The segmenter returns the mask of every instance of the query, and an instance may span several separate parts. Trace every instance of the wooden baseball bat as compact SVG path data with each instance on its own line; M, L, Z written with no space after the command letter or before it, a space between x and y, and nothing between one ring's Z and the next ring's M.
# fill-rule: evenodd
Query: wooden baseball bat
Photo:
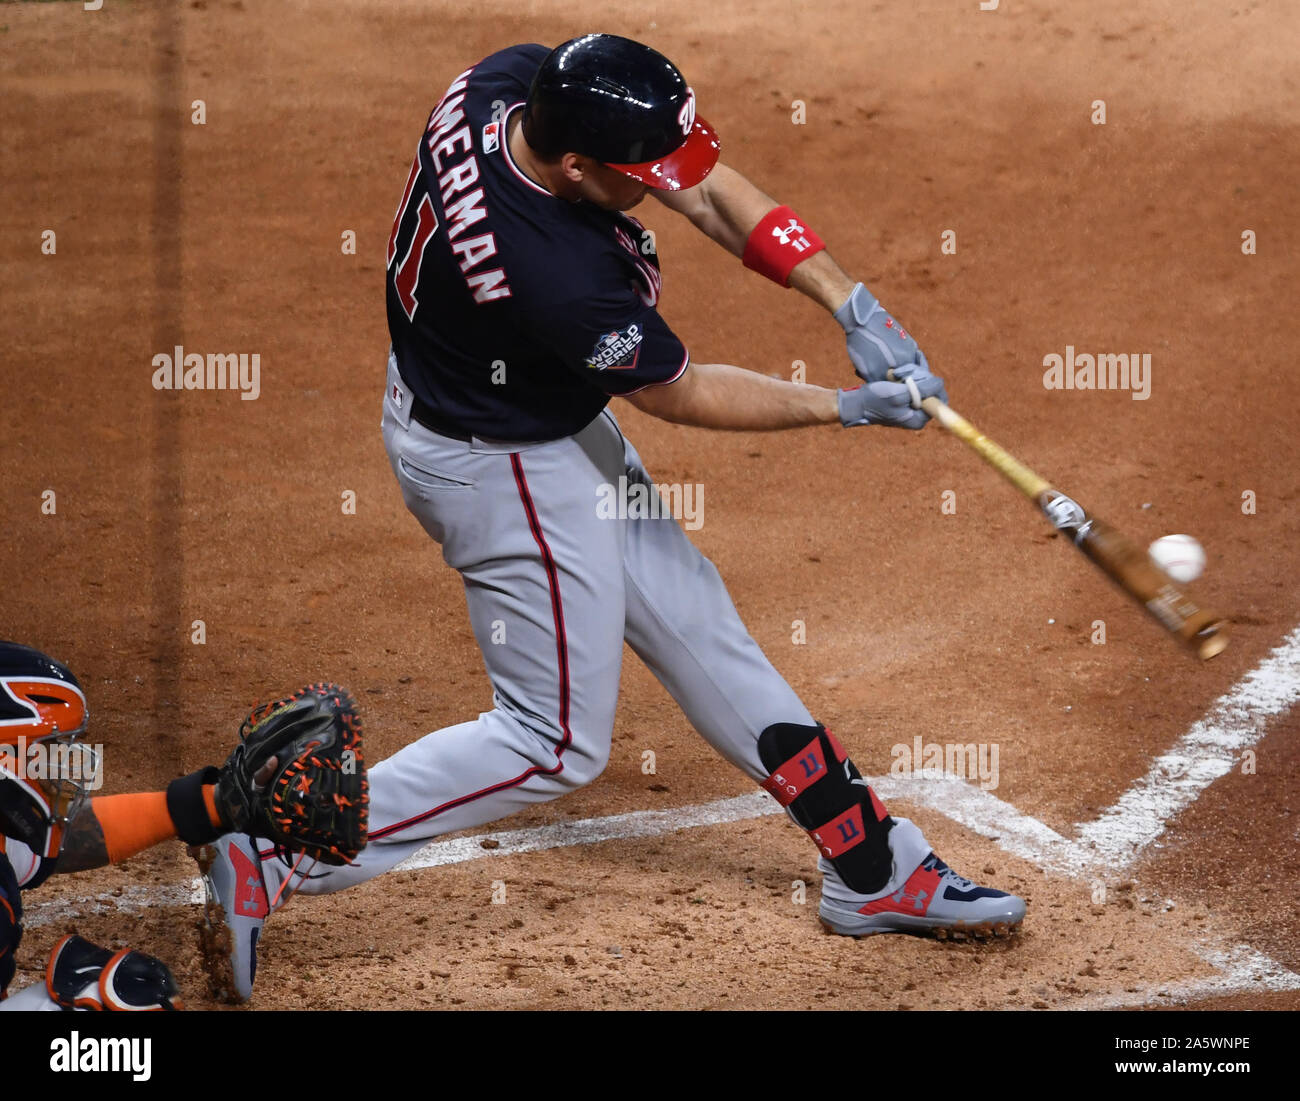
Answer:
M1200 605L1160 569L1126 535L1092 515L978 430L974 425L937 398L931 396L920 403L925 412L972 449L1032 501L1036 503L1056 529L1069 536L1078 549L1122 589L1142 605L1167 630L1206 661L1227 647L1227 621L1214 612Z

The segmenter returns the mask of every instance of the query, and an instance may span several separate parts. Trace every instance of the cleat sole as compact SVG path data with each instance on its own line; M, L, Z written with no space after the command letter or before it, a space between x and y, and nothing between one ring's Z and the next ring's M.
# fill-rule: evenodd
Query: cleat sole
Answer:
M859 939L870 936L893 933L932 938L943 942L992 941L1011 938L1020 933L1022 922L994 922L943 924L926 926L921 924L877 927L855 931L843 931L834 927L824 916L818 916L825 933Z

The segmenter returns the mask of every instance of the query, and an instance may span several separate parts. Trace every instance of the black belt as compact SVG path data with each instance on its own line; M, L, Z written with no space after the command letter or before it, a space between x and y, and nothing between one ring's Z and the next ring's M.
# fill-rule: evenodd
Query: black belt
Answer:
M444 419L411 391L411 418L427 429L442 436L463 442L471 442L472 437L453 423Z

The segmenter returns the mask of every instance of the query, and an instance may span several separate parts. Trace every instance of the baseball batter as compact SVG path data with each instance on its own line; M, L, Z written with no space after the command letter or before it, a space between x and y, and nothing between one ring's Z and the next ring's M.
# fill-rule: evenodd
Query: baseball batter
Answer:
M229 974L219 984L242 999L251 994L257 940L268 912L296 892L328 893L377 876L440 834L482 825L594 781L608 761L625 640L656 675L708 743L777 799L820 852L822 922L837 933L1006 934L1024 918L1023 900L964 880L936 857L913 822L889 815L834 735L820 724L748 635L717 572L662 509L619 520L597 505L620 483L654 495L653 481L608 406L616 396L665 421L717 429L772 430L825 425L923 428L922 398L947 395L912 337L833 261L810 224L718 161L720 143L677 67L646 45L608 35L586 35L555 47L516 45L480 61L454 78L421 132L387 245L387 312L392 341L383 405L383 440L405 503L464 581L468 611L493 687L493 708L461 724L429 734L371 769L370 842L352 867L308 868L275 861L257 839L228 835L207 872L210 921L230 934ZM821 303L843 327L859 386L838 391L780 381L729 365L696 363L657 309L663 275L649 236L628 212L649 194L682 215L746 266Z

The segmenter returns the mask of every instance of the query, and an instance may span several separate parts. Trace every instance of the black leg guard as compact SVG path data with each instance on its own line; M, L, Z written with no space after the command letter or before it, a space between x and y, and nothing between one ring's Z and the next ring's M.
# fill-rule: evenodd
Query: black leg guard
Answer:
M770 775L761 785L785 807L793 820L810 835L821 853L830 860L849 889L865 894L883 889L892 872L892 856L886 838L894 823L881 802L861 776L834 735L819 724L815 726L781 723L767 727L757 740L760 759Z
M56 945L47 968L46 991L50 999L65 1009L100 1011L169 1011L183 1008L175 981L165 964L153 957L126 948L117 952L102 948L74 934L68 934Z

